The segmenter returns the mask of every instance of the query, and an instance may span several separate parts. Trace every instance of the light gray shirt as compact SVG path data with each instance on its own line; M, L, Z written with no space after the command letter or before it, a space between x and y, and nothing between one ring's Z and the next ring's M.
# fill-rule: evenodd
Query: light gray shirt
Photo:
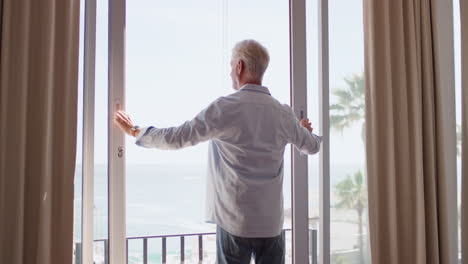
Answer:
M136 140L137 145L149 148L168 149L178 149L194 145L209 140L208 174L207 181L206 210L207 222L215 223L231 234L242 237L271 237L279 235L282 231L284 218L283 201L283 178L284 162L283 158L286 145L291 142L303 154L313 154L318 152L320 148L321 138L302 127L289 105L283 105L271 96L269 90L263 86L248 84L228 96L218 98L194 118L177 127L163 128L147 127L142 129Z

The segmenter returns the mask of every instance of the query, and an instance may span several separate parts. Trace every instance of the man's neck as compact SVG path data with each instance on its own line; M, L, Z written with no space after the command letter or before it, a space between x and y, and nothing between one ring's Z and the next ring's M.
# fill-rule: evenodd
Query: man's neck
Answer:
M240 82L239 85L239 89L245 85L248 84L258 85L262 85L262 82L260 81L243 81L245 82Z

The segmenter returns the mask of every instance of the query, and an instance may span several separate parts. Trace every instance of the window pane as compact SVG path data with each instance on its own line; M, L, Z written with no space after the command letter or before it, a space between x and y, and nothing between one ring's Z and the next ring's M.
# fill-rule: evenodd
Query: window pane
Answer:
M269 49L271 61L263 83L270 88L273 96L284 103L289 103L289 2L285 0L263 1L227 1L211 0L196 2L188 0L168 1L147 1L127 1L126 22L126 94L127 110L138 125L152 125L158 127L176 126L193 117L215 99L233 92L229 75L231 50L235 42L248 38L257 39ZM205 178L207 167L207 143L177 151L167 151L140 148L134 145L134 140L128 139L126 144L127 154L127 236L143 236L206 232L215 232L215 226L204 222L205 190ZM291 203L290 170L290 151L288 146L285 156L285 210L290 212ZM214 236L204 238L205 263L214 263L215 251ZM141 242L132 242L129 246L129 260L141 261ZM179 239L167 239L168 258L177 258L179 253ZM150 253L149 259L160 259L161 250ZM290 227L290 216L285 221L285 226ZM192 253L194 260L199 256Z
M365 160L365 120L364 83L363 79L364 65L364 57L362 0L352 0L348 1L329 1L329 37L330 65L329 69L330 83L330 119L331 133L330 137L331 227L331 254L332 263L370 263L367 230L368 221L367 212L367 196Z

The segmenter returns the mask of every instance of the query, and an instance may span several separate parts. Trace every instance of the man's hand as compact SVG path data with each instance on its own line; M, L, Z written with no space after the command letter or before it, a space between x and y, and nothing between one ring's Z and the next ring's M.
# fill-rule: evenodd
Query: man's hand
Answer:
M301 119L300 122L300 124L304 127L310 132L314 131L313 130L312 126L311 128L311 123L310 123L308 118L304 118L306 119Z
M123 111L118 111L114 113L114 123L118 125L121 129L122 131L131 136L137 137L136 136L138 135L139 131L140 130L134 131L132 131L132 128L134 125L128 114Z

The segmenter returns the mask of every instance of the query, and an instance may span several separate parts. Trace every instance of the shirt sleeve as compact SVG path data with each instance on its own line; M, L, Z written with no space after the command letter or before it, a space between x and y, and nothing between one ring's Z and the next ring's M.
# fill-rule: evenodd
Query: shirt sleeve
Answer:
M222 120L222 112L217 102L220 100L217 100L204 109L191 120L185 122L181 125L176 127L163 128L147 127L141 129L139 134L136 139L136 145L148 148L154 148L170 150L179 149L195 145L213 138L218 137L220 130L220 123Z
M320 145L322 141L322 137L310 132L304 127L300 124L295 115L291 110L292 115L290 125L291 129L290 132L289 143L293 144L302 154L309 155L317 153L320 149Z

